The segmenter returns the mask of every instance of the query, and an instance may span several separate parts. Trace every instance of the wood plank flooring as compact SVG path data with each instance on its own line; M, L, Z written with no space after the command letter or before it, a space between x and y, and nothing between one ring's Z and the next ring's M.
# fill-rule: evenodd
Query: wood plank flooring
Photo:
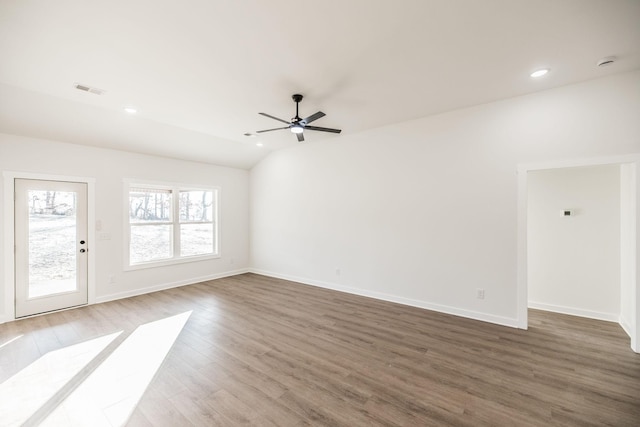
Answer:
M251 274L247 274L0 325L0 385L48 352L119 331L124 331L107 350L111 351L140 325L190 311L191 315L128 421L129 426L247 425L270 426L334 425L339 426L604 426L640 426L640 356L630 351L628 338L617 324L530 310L530 330L524 331ZM3 412L9 410L6 402L0 402L0 426ZM60 397L47 403L54 407ZM45 405L39 413L53 410Z

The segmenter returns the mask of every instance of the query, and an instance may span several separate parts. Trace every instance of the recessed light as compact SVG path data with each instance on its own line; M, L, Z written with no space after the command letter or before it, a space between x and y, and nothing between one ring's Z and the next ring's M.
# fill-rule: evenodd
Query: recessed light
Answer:
M548 69L540 69L531 73L530 76L533 78L538 78L543 76L547 74L550 70Z
M262 147L263 147L264 144L260 142L259 142L255 144L257 145L255 146Z
M129 106L127 107L125 107L124 110L126 113L133 114L137 113L137 109L133 107Z

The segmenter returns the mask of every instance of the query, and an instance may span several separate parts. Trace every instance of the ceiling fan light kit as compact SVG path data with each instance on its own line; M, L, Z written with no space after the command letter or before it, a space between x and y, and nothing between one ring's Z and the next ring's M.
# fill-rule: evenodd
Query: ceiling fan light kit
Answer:
M304 130L310 130L334 133L341 133L340 129L327 128L314 126L309 126L310 123L326 115L321 110L303 119L299 117L299 103L303 100L303 95L299 94L295 94L291 96L296 105L296 115L290 122L271 115L261 112L259 114L286 124L287 126L278 128L262 130L257 131L256 133L261 133L279 130L288 129L295 134L299 142L304 142Z

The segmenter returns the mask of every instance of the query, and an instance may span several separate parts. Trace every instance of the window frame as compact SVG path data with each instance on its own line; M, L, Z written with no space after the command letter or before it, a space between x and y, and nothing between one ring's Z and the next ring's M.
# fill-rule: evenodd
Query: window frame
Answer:
M220 187L140 180L124 179L124 207L123 211L124 219L124 249L123 253L124 261L124 270L128 271L179 264L221 258L219 225L220 205ZM131 247L132 226L151 226L154 225L168 225L172 226L171 243L172 257L136 263L131 263L130 251ZM171 203L170 221L160 221L152 223L136 223L130 221L130 191L134 188L169 191ZM180 252L181 224L212 224L213 242L213 253L208 254L181 256ZM210 221L180 221L180 193L185 191L212 191L212 217Z

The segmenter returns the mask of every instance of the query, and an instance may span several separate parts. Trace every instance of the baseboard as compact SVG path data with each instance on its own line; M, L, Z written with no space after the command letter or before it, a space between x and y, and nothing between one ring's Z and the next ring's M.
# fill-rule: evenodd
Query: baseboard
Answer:
M529 301L528 306L529 308L576 316L619 323L620 319L619 314L607 313L587 310L570 307L549 304Z
M627 335L630 337L632 336L632 329L629 323L626 322L626 318L625 320L621 315L618 320L618 322Z
M347 293L376 299L434 311L457 316L515 328L518 328L518 320L514 318L509 318L478 312L462 309L454 307L417 300L402 297L374 291L370 291L332 283L309 279L252 268L250 272L261 275L295 282L299 283Z
M203 282L242 274L250 272L251 271L247 268L218 273L174 282L165 283L143 288L96 297L95 303L101 303L150 293L173 288L190 285Z

